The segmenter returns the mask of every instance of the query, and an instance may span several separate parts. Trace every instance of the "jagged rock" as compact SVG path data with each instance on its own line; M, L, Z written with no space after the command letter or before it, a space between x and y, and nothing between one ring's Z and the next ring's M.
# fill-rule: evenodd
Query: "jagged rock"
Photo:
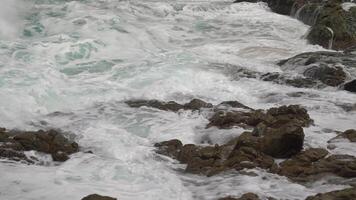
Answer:
M0 142L2 142L0 149L2 152L0 156L13 160L22 160L29 161L23 153L25 151L33 150L44 153L51 154L54 161L65 161L69 158L68 155L78 152L79 148L77 143L72 142L67 139L59 132L55 130L50 130L46 131L40 130L35 132L31 131L18 131L16 130L7 132L4 130L0 132Z
M337 139L339 139L343 138L347 139L351 142L356 142L356 130L352 129L348 130L346 130L346 131L342 133L328 141L329 143Z
M115 198L106 196L102 196L97 194L92 194L87 196L83 198L81 199L83 200L118 200Z
M176 139L172 140L158 143L157 142L154 146L158 148L157 153L171 157L177 159L181 150L183 146L182 142Z
M258 200L261 198L257 197L259 196L253 193L245 193L247 194L243 194L240 198L236 198L230 197L221 198L218 200Z
M323 149L315 148L317 149L312 148L301 152L292 158L282 162L278 170L278 174L289 177L293 180L298 181L310 181L315 179L321 177L326 174L332 174L343 177L347 178L351 178L356 177L356 158L352 156L346 155L328 155L327 150Z
M344 86L344 90L351 92L356 93L356 80L351 80L353 81L347 82Z
M308 200L351 200L356 199L356 188L354 187L350 188L345 189L329 192L321 194L321 193L318 194L314 196L310 196L305 199Z

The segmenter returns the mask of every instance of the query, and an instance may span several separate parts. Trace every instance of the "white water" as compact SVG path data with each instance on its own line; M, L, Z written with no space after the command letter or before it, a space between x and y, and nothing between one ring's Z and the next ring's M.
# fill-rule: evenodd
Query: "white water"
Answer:
M356 95L330 88L321 90L311 89L301 89L245 78L237 78L232 73L239 67L261 72L281 71L274 61L295 55L302 52L320 50L321 47L308 45L302 37L309 28L297 20L270 12L264 4L241 3L236 5L225 1L190 1L168 0L144 1L92 0L74 1L52 0L31 0L27 1L5 1L0 22L4 28L0 35L0 127L27 129L54 127L70 132L84 150L92 150L94 154L78 153L62 165L34 166L0 162L0 199L9 200L48 200L79 199L88 194L98 193L117 197L121 200L154 199L188 200L193 199L213 199L229 195L240 195L247 192L254 192L260 195L288 199L303 199L308 195L346 187L326 184L319 182L309 187L291 183L284 178L258 171L259 177L250 177L245 175L231 174L209 178L182 174L176 171L184 167L171 160L161 160L154 154L152 145L156 142L176 138L186 143L200 143L202 139L208 137L219 143L239 134L243 130L228 130L204 129L208 119L198 113L184 112L178 114L145 108L137 109L130 108L122 101L134 98L169 100L185 102L193 98L200 98L213 103L218 103L225 100L237 100L251 107L262 108L285 104L303 104L308 110L317 125L305 130L307 136L306 146L325 147L328 140L337 134L326 129L345 131L356 126L356 113L347 113L335 104L354 103ZM355 146L343 143L334 150L345 149L352 152ZM289 97L291 92L306 92L300 97Z

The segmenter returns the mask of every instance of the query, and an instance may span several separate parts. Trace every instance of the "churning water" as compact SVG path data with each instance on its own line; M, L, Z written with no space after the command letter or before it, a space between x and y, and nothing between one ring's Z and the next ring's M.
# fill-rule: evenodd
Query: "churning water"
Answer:
M181 200L200 199L208 200L229 195L238 195L248 192L285 199L302 199L311 194L333 190L344 187L319 181L308 187L290 182L285 178L258 170L251 170L260 175L255 177L233 173L223 174L209 178L181 173L182 166L172 160L158 157L154 154L153 143L178 137L184 143L200 143L203 137L208 137L216 143L223 143L228 139L241 133L240 129L227 130L205 129L207 119L199 113L188 111L175 113L146 108L137 109L128 107L123 101L133 98L167 100L186 102L196 97L213 103L229 100L236 100L256 109L288 104L301 104L307 108L316 125L306 129L306 146L325 147L327 140L335 136L329 129L342 131L356 127L356 112L345 112L339 105L354 103L356 95L332 88L318 89L301 89L239 76L238 69L245 69L260 72L277 72L282 70L274 63L280 59L287 58L302 52L321 50L321 47L309 45L303 37L309 27L294 19L273 13L262 3L245 3L233 4L227 1L137 0L1 0L0 23L0 127L34 130L51 127L64 130L78 142L84 151L91 150L94 154L77 153L61 165L50 164L43 166L4 162L0 162L0 200L48 200L79 199L88 194L98 193L117 197L121 200ZM342 143L333 151L355 154L355 147L348 143ZM290 95L297 92L302 95Z

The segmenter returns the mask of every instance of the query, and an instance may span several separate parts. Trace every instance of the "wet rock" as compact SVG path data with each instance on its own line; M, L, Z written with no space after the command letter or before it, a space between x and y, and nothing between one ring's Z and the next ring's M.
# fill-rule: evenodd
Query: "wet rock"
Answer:
M63 134L55 130L42 131L42 130L34 132L32 131L19 131L15 130L10 132L2 131L0 134L0 142L3 142L0 146L0 150L2 150L1 156L13 160L22 160L29 161L24 157L23 151L28 151L33 150L44 153L51 154L54 161L59 161L63 162L69 159L68 155L78 152L79 148L77 143L69 141L68 139L63 136Z
M311 52L307 53L303 53L288 59L280 61L278 64L283 69L287 71L291 70L298 73L305 78L300 78L300 85L296 81L287 83L286 78L283 74L281 75L268 75L261 76L262 80L272 81L278 83L283 83L291 85L297 87L321 87L330 86L334 87L341 86L347 80L347 76L348 70L356 69L356 57L350 53L342 52ZM352 81L344 85L345 90L352 90ZM293 84L295 82L298 84Z
M350 188L345 189L329 192L321 194L321 193L318 194L314 196L310 196L305 199L308 200L349 200L356 199L356 188L354 187Z
M155 108L162 110L168 111L172 111L176 112L181 109L183 109L183 105L181 105L173 101L166 102L162 102L157 100L131 100L124 102L127 104L131 107L136 108L143 107L143 106Z
M83 200L118 200L115 198L106 196L102 196L97 194L92 194L87 196L83 198L81 199Z
M240 198L236 198L230 197L221 198L218 200L258 200L261 198L257 197L259 196L253 193L245 193L247 194L243 194Z
M327 150L323 149L309 149L301 152L292 158L282 162L278 170L278 174L289 177L291 179L297 181L311 181L319 178L327 174L333 174L341 177L350 178L356 177L356 158L352 156L346 155L328 155Z
M177 103L173 101L165 102L160 101L156 100L131 100L124 102L127 104L131 107L137 108L145 106L167 111L171 111L176 112L182 109L189 110L198 110L204 108L211 108L214 106L211 104L198 99L194 99L190 101L190 102L183 105Z
M287 123L292 123L301 126L308 126L314 122L311 120L306 110L297 105L291 105L289 106L283 106L276 108L272 108L266 111L259 110L255 110L247 112L243 111L231 111L227 112L221 111L216 112L209 120L210 122L207 126L207 128L214 126L224 129L231 128L235 126L246 127L254 127L262 122L269 126L270 125L276 126L281 125Z
M344 90L351 92L356 93L356 80L351 80L353 81L347 82L344 86Z
M356 130L352 129L348 130L346 130L346 131L342 133L328 141L329 143L334 141L335 140L345 138L343 139L347 139L351 142L356 142Z
M296 125L303 126L305 127L310 125L314 122L313 121L310 117L306 109L298 105L291 105L287 106L283 106L271 108L267 110L267 113L275 118L275 122L272 123L275 124L273 125L278 124L285 122L292 123Z
M180 145L181 143L175 140L159 143L155 145L158 148L157 153L169 156L175 158L183 164L187 164L186 168L186 172L197 174L202 174L210 176L219 173L223 171L235 169L236 170L248 169L258 167L268 170L274 170L276 167L273 158L259 151L258 142L258 138L254 136L250 133L246 132L236 139L234 139L224 145L204 146L200 146L192 144L187 144L182 147ZM175 149L167 153L167 150Z
M312 79L313 78L309 78L302 76L289 76L279 73L275 72L277 73L268 73L264 74L261 76L261 80L273 82L279 84L284 84L299 88L312 88L318 86L318 82L317 81Z
M327 65L321 64L320 65L316 65L311 67L306 70L305 70L303 75L309 78L311 78L315 80L318 80L325 84L329 86L337 86L345 82L346 78L346 74L341 67L331 67Z
M203 101L199 99L194 99L192 100L188 103L184 104L184 109L191 110L198 110L202 108L211 108L214 106L210 103L208 103Z
M226 106L234 108L239 108L244 109L253 110L253 109L237 101L225 101L221 102L218 106L217 104L217 107L222 106Z
M183 146L182 142L176 139L173 140L156 143L154 146L158 148L157 153L171 157L177 159L181 150Z
M288 158L293 155L299 152L303 149L304 137L304 133L302 127L291 124L286 124L281 127L275 128L267 128L262 132L263 136L261 140L261 150L265 153L276 158Z

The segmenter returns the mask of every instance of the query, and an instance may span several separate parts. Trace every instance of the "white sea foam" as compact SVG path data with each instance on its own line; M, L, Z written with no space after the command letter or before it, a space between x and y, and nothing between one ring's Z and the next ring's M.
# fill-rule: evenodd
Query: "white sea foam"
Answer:
M53 200L78 199L90 193L99 193L117 197L121 200L140 199L214 199L228 194L239 195L245 192L255 192L261 195L282 196L286 198L302 199L307 195L346 187L327 184L315 185L309 188L289 182L284 178L258 171L259 177L230 175L207 178L179 174L181 166L171 160L161 160L153 153L153 143L178 137L184 143L198 143L205 142L222 143L241 133L240 129L227 130L205 129L208 120L202 114L186 111L178 114L146 108L135 109L123 104L124 100L135 98L170 100L185 102L195 98L201 98L215 104L226 100L237 100L251 107L262 108L287 104L303 104L309 111L317 126L306 129L306 146L317 146L326 147L328 140L336 135L333 131L325 133L324 129L343 130L355 127L356 113L345 113L338 104L353 103L356 95L334 89L301 89L252 79L235 77L231 72L237 67L263 72L282 71L275 63L276 60L289 57L302 52L320 50L318 46L309 45L302 37L309 27L294 19L272 13L264 4L241 3L235 4L219 1L185 1L169 0L149 1L133 0L127 1L105 0L69 1L40 0L28 2L35 4L27 9L26 19L17 17L22 11L11 12L15 23L24 25L13 28L14 33L23 33L21 40L16 41L9 39L1 41L0 70L0 127L27 129L34 129L50 127L60 128L73 134L84 150L92 150L95 155L80 153L76 154L68 161L58 166L31 166L8 163L0 163L2 181L0 185L0 197L9 200L49 199ZM304 92L300 97L290 97L292 92ZM6 18L1 15L1 20L10 23ZM13 9L11 0L9 10Z

